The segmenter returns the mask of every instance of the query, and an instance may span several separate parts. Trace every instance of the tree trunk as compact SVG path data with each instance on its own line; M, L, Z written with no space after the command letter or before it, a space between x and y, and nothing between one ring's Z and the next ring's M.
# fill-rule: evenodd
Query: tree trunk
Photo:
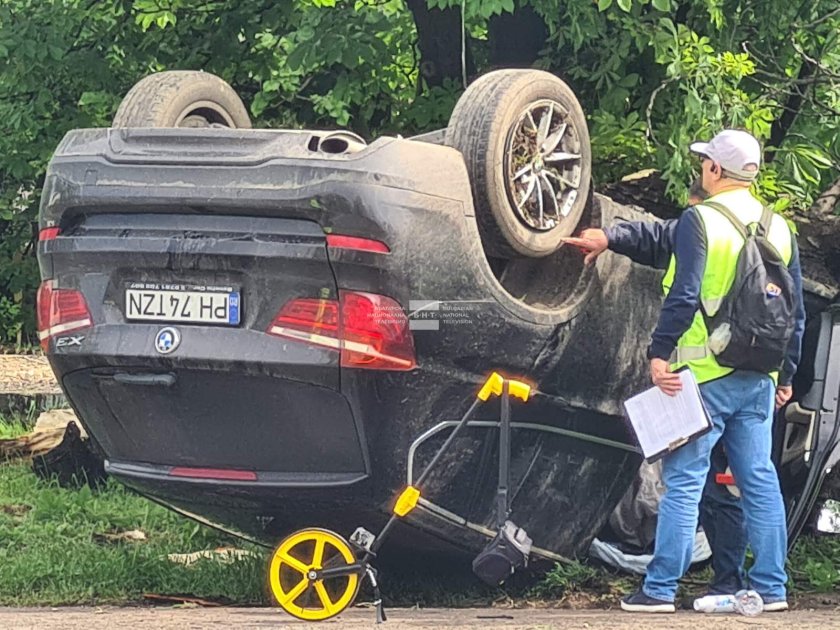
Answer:
M514 12L491 16L488 26L489 58L491 67L496 68L510 67L515 68L529 67L538 59L540 51L544 47L548 33L544 19L529 6L518 7Z
M441 86L445 79L461 80L462 72L462 57L461 53L462 37L460 8L455 7L442 10L429 8L426 0L406 0L407 5L413 16L418 36L418 45L421 57L420 74L428 87Z
M791 91L785 103L782 113L772 124L769 145L778 148L783 142L796 119L808 93L811 88L811 84L801 82L811 78L817 66L804 59L798 73L797 82L791 86ZM768 152L765 157L765 162L771 162L775 158L776 152Z

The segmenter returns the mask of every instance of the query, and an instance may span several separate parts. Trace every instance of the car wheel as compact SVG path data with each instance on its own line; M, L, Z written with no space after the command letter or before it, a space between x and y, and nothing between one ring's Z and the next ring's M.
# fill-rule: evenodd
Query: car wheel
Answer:
M197 71L166 71L147 76L134 85L122 101L113 120L113 127L187 127L196 128L216 126L232 128L251 128L251 123L247 110L239 97L229 84L213 74Z
M560 247L562 238L573 233L590 196L591 154L588 129L583 111L572 90L561 80L550 73L534 70L501 70L486 74L472 83L459 100L450 118L446 133L446 143L463 153L471 183L478 226L488 256L508 258L517 256L540 257L549 255Z

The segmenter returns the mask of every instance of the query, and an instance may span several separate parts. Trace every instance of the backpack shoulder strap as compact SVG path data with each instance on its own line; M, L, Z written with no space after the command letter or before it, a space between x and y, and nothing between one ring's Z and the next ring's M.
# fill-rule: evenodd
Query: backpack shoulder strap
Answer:
M786 268L792 258L794 250L797 245L796 239L793 231L790 231L791 237L791 244L790 257L787 261L783 258L782 254L774 244L769 239L770 231L775 212L768 207L764 207L759 224L759 236L763 237L766 241L767 245L771 248L778 260L782 262Z
M747 228L730 209L720 203L713 201L705 201L700 205L704 205L713 209L719 212L729 220L742 237L746 240L748 236L748 232ZM772 221L772 216L770 218Z
M774 217L774 213L769 206L765 206L762 211L762 214L760 219L759 224L760 235L766 237L769 235L773 218Z

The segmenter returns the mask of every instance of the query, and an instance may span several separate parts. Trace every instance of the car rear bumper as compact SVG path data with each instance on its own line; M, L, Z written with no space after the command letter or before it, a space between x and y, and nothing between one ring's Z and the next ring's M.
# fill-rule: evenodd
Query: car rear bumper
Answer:
M75 409L110 460L149 466L150 473L165 467L252 471L260 480L275 475L336 474L357 478L368 473L361 440L348 402L341 393L327 387L260 372L260 364L250 364L247 369L238 369L233 365L213 370L190 361L163 369L146 366L138 368L133 366L92 367L76 370L64 376L62 383ZM149 379L167 377L163 385Z

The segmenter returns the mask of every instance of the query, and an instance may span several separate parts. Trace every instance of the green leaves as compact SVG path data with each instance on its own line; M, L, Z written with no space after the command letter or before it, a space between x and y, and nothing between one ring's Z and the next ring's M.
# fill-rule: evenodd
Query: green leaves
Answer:
M605 183L618 180L627 173L628 165L632 164L635 171L651 161L655 149L646 136L646 124L635 111L623 116L619 116L603 111L598 111L591 117L590 132L593 153L598 156L599 168L592 173L597 183Z
M466 0L465 13L468 18L478 18L487 19L494 15L500 15L505 12L510 13L514 12L516 6L514 0ZM427 0L427 3L430 8L444 9L449 8L461 8L461 0Z
M132 85L149 72L167 69L204 69L227 78L246 100L257 127L349 127L369 138L382 133L411 133L444 127L461 88L457 77L431 90L420 77L421 58L413 16L404 0L101 0L3 0L0 13L0 195L0 303L0 343L13 341L23 317L21 338L35 340L31 315L37 271L32 253L40 191L48 158L65 132L71 128L108 125L119 102ZM787 0L741 3L737 12L730 0L521 0L466 0L468 54L477 75L488 69L492 51L518 43L508 30L494 35L491 22L530 6L543 20L550 35L535 65L564 77L577 93L590 120L597 180L607 181L644 168L660 168L676 201L682 197L696 167L685 150L690 141L728 126L743 126L767 143L773 130L781 140L766 153L777 157L761 171L760 190L778 208L802 208L837 176L840 159L840 51L840 15L830 15L837 0L812 0L805 9ZM779 136L778 121L797 92L806 94L788 131ZM801 51L822 64L813 84L798 79L804 58ZM460 21L460 0L426 0L430 8L451 9L452 19ZM434 43L451 46L460 61L460 39Z
M840 15L831 15L833 4L827 0L816 0L804 15L788 2L769 0L760 10L742 5L737 23L727 25L727 0L625 0L601 0L589 3L564 3L561 10L558 0L532 0L554 34L545 65L568 77L591 119L595 177L604 181L647 167L659 167L668 183L668 193L676 200L681 199L697 165L687 156L687 143L698 137L707 137L725 127L744 127L767 144L772 130L783 142L776 161L764 168L760 191L778 208L804 208L840 171L840 81L824 81L814 92L818 105L808 95L795 106L802 110L786 135L779 133L778 124L791 96L802 91L798 78L803 59L798 49L821 55L821 64L840 76ZM803 29L801 25L825 17L814 29ZM639 116L635 125L626 124L631 113ZM793 140L797 135L813 141L809 144ZM737 42L750 41L745 51Z
M804 144L791 144L779 152L785 166L791 172L793 180L798 185L806 188L811 187L818 187L821 182L823 171L831 168L832 162L829 155L819 148Z
M176 15L172 10L181 3L177 1L173 2L164 2L167 8L162 8L158 0L134 0L133 8L136 13L135 17L136 23L140 26L143 31L147 31L153 24L159 28L163 29L170 25L175 26L177 19Z

